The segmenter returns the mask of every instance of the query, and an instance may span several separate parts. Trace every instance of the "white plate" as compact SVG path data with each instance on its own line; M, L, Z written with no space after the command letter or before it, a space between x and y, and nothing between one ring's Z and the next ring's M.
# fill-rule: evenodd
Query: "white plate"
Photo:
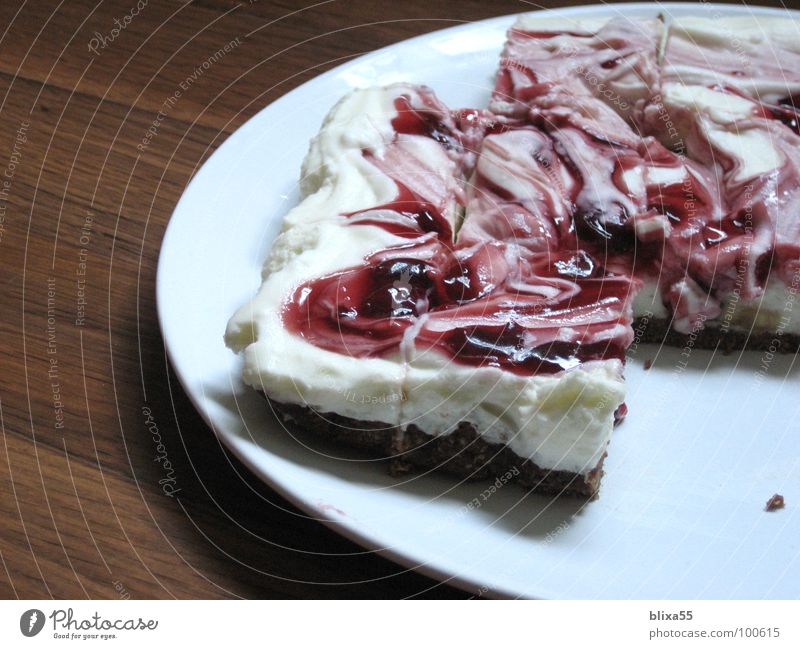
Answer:
M502 17L429 34L380 50L317 77L265 108L229 138L196 174L175 210L162 246L157 283L159 317L170 360L187 393L217 435L250 469L294 504L356 541L410 567L477 592L506 596L561 598L793 598L800 595L800 391L794 357L775 358L761 377L761 353L722 357L695 351L685 372L675 372L681 350L642 349L627 369L630 415L613 436L600 500L582 507L568 499L553 501L505 486L483 503L484 483L458 484L446 477L426 475L399 482L387 476L384 468L341 450L293 440L271 416L262 398L239 382L241 361L222 344L227 317L258 289L261 265L284 214L297 200L296 180L307 146L329 108L351 87L405 81L429 84L450 107L486 105L504 36L514 17ZM572 8L554 14L650 16L659 10L675 14L782 12L720 5L635 5ZM763 503L776 491L786 496L787 509L766 514ZM654 368L644 372L643 361L658 357Z

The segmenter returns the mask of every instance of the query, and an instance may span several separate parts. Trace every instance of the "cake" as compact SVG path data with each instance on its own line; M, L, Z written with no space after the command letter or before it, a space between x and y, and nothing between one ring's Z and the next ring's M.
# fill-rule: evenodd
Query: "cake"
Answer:
M554 20L523 15L509 32L488 109L449 109L426 87L404 84L354 90L331 109L302 166L302 201L287 214L264 267L262 289L229 322L225 341L244 356L243 381L263 394L288 429L311 431L386 459L394 473L435 469L469 479L508 476L536 492L596 497L611 433L625 415L624 356L635 338L679 344L689 335L697 346L795 350L800 340L800 317L792 309L800 281L800 207L797 203L800 139L794 97L800 95L800 51L789 21ZM733 63L731 33L748 56L747 65Z

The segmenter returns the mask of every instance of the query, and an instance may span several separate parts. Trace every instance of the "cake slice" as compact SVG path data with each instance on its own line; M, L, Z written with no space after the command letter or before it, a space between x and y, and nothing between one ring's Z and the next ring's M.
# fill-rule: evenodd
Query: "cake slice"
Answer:
M617 417L623 414L624 386L622 376L624 351L632 339L631 306L636 287L628 277L607 272L590 254L578 249L570 224L570 202L576 182L545 134L532 126L518 126L511 122L486 135L467 193L467 217L459 233L456 254L461 272L458 299L424 314L408 349L407 398L401 407L408 445L416 461L426 466L457 466L466 457L480 456L484 462L467 465L475 476L501 475L514 468L521 472L520 480L541 492L595 495L600 483L602 461ZM455 435L470 443L447 462L441 453L431 451Z
M707 170L708 186L719 188L719 207L709 211L691 190L684 193L691 208L677 213L665 257L673 268L681 268L687 283L695 287L688 314L682 312L684 332L689 328L685 321L702 321L705 341L731 348L797 349L800 339L800 317L793 305L800 282L800 134L794 98L800 90L800 47L796 38L800 24L788 19L749 18L685 19L672 20L661 64L660 94L645 110L645 128L682 157Z
M418 239L450 239L461 218L460 149L451 115L426 88L400 84L388 88L356 91L342 99L331 111L303 163L302 200L284 219L283 227L264 266L262 286L255 298L233 315L226 332L227 345L244 354L243 380L276 403L349 418L350 427L388 432L399 424L405 366L398 344L411 321L393 284L403 276L389 259L395 250L402 250ZM348 318L347 307L358 299L342 289L346 286L375 294L361 296L373 311Z

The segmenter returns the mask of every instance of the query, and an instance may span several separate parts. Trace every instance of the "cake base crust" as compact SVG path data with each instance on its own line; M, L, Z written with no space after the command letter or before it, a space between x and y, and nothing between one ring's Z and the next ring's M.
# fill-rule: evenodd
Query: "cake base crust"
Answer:
M680 349L688 346L699 349L718 350L726 354L744 351L769 351L773 353L795 353L800 350L800 335L789 333L762 332L754 333L733 329L724 330L719 327L706 326L691 334L681 334L670 328L672 322L668 319L651 319L641 318L634 321L633 326L637 333L638 342L659 344Z
M452 434L441 436L431 436L413 425L404 430L377 422L362 422L331 413L319 413L308 407L277 402L267 398L272 408L290 431L307 432L347 446L364 450L376 459L386 460L390 474L400 476L414 472L434 470L447 473L467 480L503 479L504 483L513 481L536 493L556 496L567 495L588 499L597 499L605 453L596 467L584 474L541 468L528 459L520 457L505 445L485 442L471 423L462 422Z

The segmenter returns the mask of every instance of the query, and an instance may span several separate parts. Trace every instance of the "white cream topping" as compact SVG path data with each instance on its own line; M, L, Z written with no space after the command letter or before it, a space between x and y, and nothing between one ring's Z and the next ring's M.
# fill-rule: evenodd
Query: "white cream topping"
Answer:
M363 150L379 156L395 134L390 123L396 112L392 102L396 94L382 89L368 89L350 92L334 106L324 121L320 131L312 140L301 170L301 203L287 214L283 223L284 230L298 224L331 218L390 202L397 194L396 184L364 158Z
M717 91L700 86L689 86L673 83L664 86L663 101L668 110L676 109L686 115L686 120L675 120L682 130L684 137L690 138L692 128L699 127L703 136L717 153L735 162L735 169L731 178L732 182L739 182L762 175L779 167L785 159L777 147L771 132L752 119L754 115L754 102L730 93Z
M504 59L519 63L535 71L538 84L553 83L556 90L565 96L558 102L582 113L585 118L610 125L614 121L610 114L628 121L634 120L637 105L652 95L657 72L656 65L657 53L664 35L663 24L658 20L637 20L616 16L612 19L572 19L567 17L549 18L536 14L519 17L513 29L549 35L544 38L516 38L512 35L503 53ZM509 65L505 68L518 83L528 86L531 82L515 72L515 65ZM510 108L496 95L494 106ZM584 101L589 97L600 100L599 104Z
M712 119L722 125L729 125L753 116L754 104L749 100L731 93L719 92L707 87L696 85L685 85L681 83L666 83L663 89L663 97L669 105L705 113Z
M647 183L653 185L663 185L665 186L678 184L682 184L687 175L685 167L681 166L677 166L661 167L649 165L645 167Z
M339 173L350 171L347 167L352 166L356 158L362 157L362 151L368 151L375 155L380 155L387 144L391 143L395 133L390 122L397 113L393 102L398 92L388 92L382 88L368 88L347 93L330 111L323 122L319 132L312 140L302 167L302 187L304 196L317 191L326 181L335 180ZM362 207L372 206L368 203Z
M790 17L774 18L751 15L734 17L719 16L712 18L684 17L673 20L670 25L667 52L663 67L665 76L688 85L715 85L736 87L765 102L774 103L788 96L796 95L800 90L800 23Z
M672 227L668 217L663 214L656 213L644 218L638 216L634 216L633 223L634 231L638 239L643 242L654 241L662 241L668 238L672 231Z
M772 47L777 46L800 54L800 23L788 14L784 17L772 17L750 14L746 16L719 16L708 18L695 16L674 18L670 22L670 31L672 36L682 36L699 45L713 45L735 51L737 47Z
M390 121L396 114L393 101L405 86L354 91L339 101L326 118L318 135L313 139L303 164L302 201L284 217L283 231L275 241L261 273L264 281L256 297L238 311L228 323L225 342L236 351L244 351L243 381L278 401L311 407L322 412L333 412L364 421L378 421L392 425L398 424L404 370L401 359L362 359L324 350L287 331L281 319L282 306L294 288L304 281L363 263L365 257L376 250L407 242L376 226L347 224L342 214L370 208L393 200L398 192L395 182L363 158L363 150L380 157L395 135Z
M670 316L668 309L664 306L658 281L654 279L646 279L638 293L635 296L633 302L633 318L639 318L645 316L658 319L669 318Z
M500 188L523 201L537 202L544 201L549 195L548 207L552 210L551 219L564 219L569 217L561 196L570 189L574 182L560 165L546 174L535 161L535 155L540 152L536 147L541 145L542 135L524 130L511 130L507 132L486 138L477 163L476 171Z
M407 396L401 407L402 425L415 425L429 434L444 435L453 432L461 421L471 422L486 442L506 444L520 457L529 458L540 467L584 474L595 467L605 451L614 423L614 413L624 399L624 382L622 378L622 364L616 360L588 362L573 370L550 375L521 376L492 367L474 367L461 364L434 349L419 354L411 350L405 392Z
M731 179L735 182L741 182L758 177L779 168L784 161L784 157L775 147L768 131L756 128L732 132L718 127L709 127L706 132L709 140L722 152L727 156L736 161L735 172Z
M514 25L515 29L524 31L547 32L561 33L562 32L583 33L587 35L593 35L607 24L608 20L604 18L572 18L567 16L549 17L538 12L534 14L524 14L518 17Z
M477 162L476 171L510 194L517 196L522 200L536 201L542 199L542 192L540 187L531 173L526 173L527 169L533 167L533 160L527 150L520 150L518 146L513 146L521 141L518 132L511 132L486 140ZM499 147L495 144L495 140L509 140L513 138L510 146Z

